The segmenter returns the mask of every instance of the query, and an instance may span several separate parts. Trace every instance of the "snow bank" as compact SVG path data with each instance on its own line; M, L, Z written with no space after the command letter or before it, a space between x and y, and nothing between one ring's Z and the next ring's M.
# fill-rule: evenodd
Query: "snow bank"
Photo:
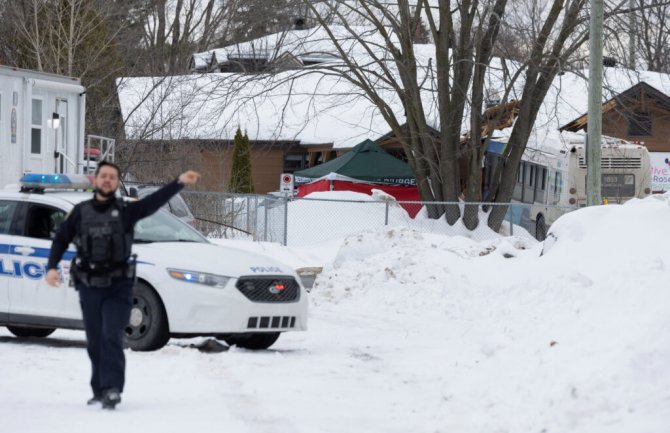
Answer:
M486 224L487 215L483 212L479 213L480 225L473 231L468 230L459 219L452 227L443 218L437 219L429 218L425 207L413 218L395 201L375 195L371 196L363 193L348 191L325 191L312 193L303 198L290 201L286 210L283 205L268 209L267 222L267 231L271 239L283 240L284 222L285 217L288 224L287 245L294 247L304 247L328 241L332 242L341 241L346 237L364 231L392 227L402 227L423 232L437 233L452 236L461 236L480 241L486 241L500 238L500 234L493 232ZM535 242L531 235L521 227L514 226L514 235L528 238L528 242ZM263 233L266 222L264 213L257 222L259 232ZM501 232L509 232L509 223L505 220Z
M317 308L328 308L347 316L357 313L362 317L394 317L406 327L397 336L410 336L413 344L405 350L421 351L421 361L411 367L417 381L433 381L441 394L440 411L431 414L423 431L504 432L524 431L617 432L663 432L670 416L670 377L665 370L670 359L670 290L666 281L670 266L670 236L667 229L670 209L667 196L634 201L626 205L588 208L563 216L552 228L553 245L540 256L542 245L528 245L524 239L502 238L478 243L464 238L422 234L406 229L381 229L347 237L334 262L325 268L312 291Z

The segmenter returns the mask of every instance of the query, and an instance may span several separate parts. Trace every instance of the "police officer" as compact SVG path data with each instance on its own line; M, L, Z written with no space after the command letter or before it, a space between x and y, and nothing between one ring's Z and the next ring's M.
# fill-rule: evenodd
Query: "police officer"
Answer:
M79 294L87 340L87 351L92 364L91 386L94 394L87 404L102 403L102 408L113 409L120 402L125 380L125 359L123 351L123 332L129 321L132 304L132 293L135 275L134 259L131 255L134 225L137 221L154 213L185 186L195 184L199 178L199 174L193 171L186 171L175 180L142 200L130 202L115 198L121 176L119 167L110 162L103 161L98 164L94 178L95 193L93 198L76 205L65 221L61 224L53 242L49 258L46 279L51 286L56 286L61 282L57 266L69 244L74 240L77 250L74 266L71 270Z

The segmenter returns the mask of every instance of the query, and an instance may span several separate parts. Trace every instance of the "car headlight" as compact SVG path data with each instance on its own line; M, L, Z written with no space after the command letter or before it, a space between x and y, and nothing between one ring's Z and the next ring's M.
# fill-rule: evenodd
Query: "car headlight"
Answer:
M230 279L230 277L206 273L182 270L174 269L168 269L168 274L173 278L185 282L202 284L213 287L224 288Z

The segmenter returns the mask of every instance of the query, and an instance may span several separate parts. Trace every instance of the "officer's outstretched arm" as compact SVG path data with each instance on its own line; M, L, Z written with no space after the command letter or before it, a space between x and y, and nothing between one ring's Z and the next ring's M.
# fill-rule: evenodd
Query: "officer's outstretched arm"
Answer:
M178 179L180 183L184 184L185 185L194 185L199 180L200 176L201 175L197 172L192 170L188 170L180 175Z
M177 179L142 199L128 204L129 218L128 222L133 225L139 220L148 216L155 212L166 203L186 185L192 185L196 183L200 176L197 172L189 170L181 174Z

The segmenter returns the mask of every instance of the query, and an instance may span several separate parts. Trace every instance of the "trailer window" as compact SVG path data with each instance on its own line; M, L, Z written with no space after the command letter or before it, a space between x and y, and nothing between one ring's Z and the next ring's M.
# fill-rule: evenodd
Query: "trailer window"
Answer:
M32 99L31 142L31 154L41 154L42 121L42 100L38 99Z

